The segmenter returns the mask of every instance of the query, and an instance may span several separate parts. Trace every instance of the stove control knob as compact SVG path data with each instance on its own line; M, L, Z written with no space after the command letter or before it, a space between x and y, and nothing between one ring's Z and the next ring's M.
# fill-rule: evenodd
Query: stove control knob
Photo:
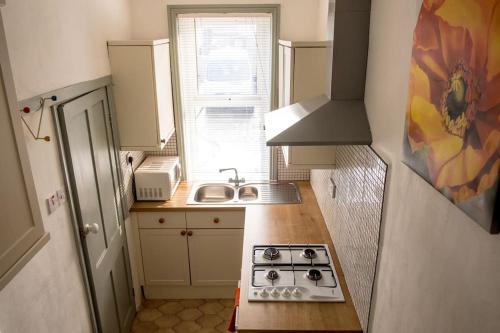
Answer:
M271 295L274 297L279 297L280 295L279 291L275 288L273 288L271 292Z
M301 292L299 288L295 288L294 290L293 288L292 295L296 297L300 297L301 296Z
M291 293L289 289L288 288L284 288L281 294L282 296L286 297L290 297Z
M269 296L269 294L266 289L262 289L259 294L260 294L261 297L265 297Z

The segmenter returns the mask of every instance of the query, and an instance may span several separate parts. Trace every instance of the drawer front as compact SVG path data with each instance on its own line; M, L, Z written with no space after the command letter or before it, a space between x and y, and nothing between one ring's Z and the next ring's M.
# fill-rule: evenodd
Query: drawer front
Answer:
M185 212L142 212L138 214L138 220L139 228L145 229L158 228L186 228L186 219Z
M236 229L240 229L244 228L245 212L244 210L238 211L217 211L205 210L207 211L191 212L186 212L186 219L188 228L199 229L205 229L203 228L211 229L215 228Z

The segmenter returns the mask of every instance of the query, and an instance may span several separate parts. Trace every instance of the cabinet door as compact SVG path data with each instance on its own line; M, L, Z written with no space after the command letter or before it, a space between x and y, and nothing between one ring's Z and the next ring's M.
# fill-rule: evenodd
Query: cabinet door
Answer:
M146 285L173 285L186 286L190 284L189 265L187 242L186 236L182 234L186 229L140 229L140 239L143 263L145 282Z
M335 166L336 156L336 146L294 146L290 147L289 156L289 163L297 167L314 168L332 168Z
M190 229L192 235L188 237L191 273L192 286L236 286L241 275L242 248L243 246L243 229Z
M327 83L327 78L325 74L327 59L327 53L326 48L294 48L293 82L293 88L292 103L295 103L299 101L321 95L324 93Z
M151 46L109 46L109 53L113 84L114 101L116 106L120 143L122 150L135 150L156 149L159 145L158 120L156 113L155 91L152 48Z
M174 122L172 96L171 75L170 69L169 44L166 43L153 46L154 58L155 92L156 94L158 118L159 134L159 140L162 147L174 132Z
M281 45L279 47L279 81L278 79L279 87L279 107L283 107L288 106L291 102L292 97L291 94L292 76L293 78L292 67L292 57L293 53L291 48Z

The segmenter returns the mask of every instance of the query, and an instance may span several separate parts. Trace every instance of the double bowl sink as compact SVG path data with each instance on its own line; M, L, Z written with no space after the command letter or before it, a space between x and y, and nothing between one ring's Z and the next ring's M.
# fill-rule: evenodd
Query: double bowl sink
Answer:
M295 184L290 182L274 183L266 183L250 183L238 186L234 186L226 183L205 183L194 186L188 199L188 204L215 204L219 205L236 204L285 204L300 203L301 201L299 190Z

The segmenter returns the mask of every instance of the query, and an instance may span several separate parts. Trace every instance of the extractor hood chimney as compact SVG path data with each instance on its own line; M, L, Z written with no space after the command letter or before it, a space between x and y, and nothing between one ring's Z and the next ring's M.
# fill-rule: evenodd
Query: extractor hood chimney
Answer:
M328 71L326 75L331 76L330 84L324 96L320 96L281 108L265 115L267 146L356 145L369 145L373 142L364 102L365 81L369 36L370 6L370 0L330 0L329 4L328 21L329 38L332 42L328 49L329 55Z

